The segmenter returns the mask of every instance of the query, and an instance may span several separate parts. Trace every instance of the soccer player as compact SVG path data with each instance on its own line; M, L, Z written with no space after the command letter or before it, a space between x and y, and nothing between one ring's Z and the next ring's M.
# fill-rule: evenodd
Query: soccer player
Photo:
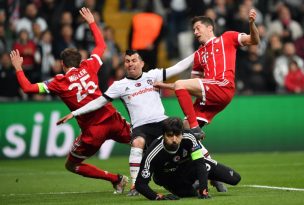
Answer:
M180 105L187 119L188 126L194 130L200 130L206 123L210 123L214 116L226 107L233 98L235 90L235 85L234 81L235 77L235 67L236 51L239 46L257 45L260 40L258 31L255 24L256 14L255 10L251 9L249 13L249 19L250 35L233 31L226 32L217 38L214 33L214 22L210 18L203 16L194 17L192 20L193 31L195 36L201 45L195 53L192 74L192 79L180 80L177 81L173 84L167 84L160 82L155 83L155 87L174 89ZM196 100L192 107L192 100L190 94L198 98Z
M59 96L62 100L69 108L70 110L74 110L103 95L98 87L98 78L97 73L102 64L101 57L106 47L103 37L96 23L92 14L88 8L82 8L79 12L88 24L94 37L96 45L91 54L91 58L81 61L81 54L75 49L68 48L61 52L62 67L65 74L56 75L53 79L43 82L32 84L29 82L22 69L23 58L20 55L18 50L13 50L10 55L12 63L16 70L17 78L22 89L26 93L53 93ZM116 193L122 193L127 182L128 178L119 174L111 173L88 164L82 162L93 155L99 150L101 146L106 140L111 139L123 143L130 143L130 125L120 115L109 102L103 107L85 115L77 117L77 121L81 129L82 133L74 142L65 164L67 170L80 175L87 177L106 180L112 183Z
M214 180L221 181L233 185L238 184L241 179L240 175L232 169L213 160L208 159L204 159L201 149L201 143L190 133L184 130L183 123L180 118L170 117L163 122L163 135L154 141L147 150L141 162L140 169L135 185L137 190L148 199L153 200L175 200L180 198L178 197L186 197L197 196L201 199L209 199L207 178ZM153 181L158 185L162 186L173 194L163 195L152 190L148 185L153 175Z
M214 33L214 21L208 17L202 16L194 17L192 20L192 24L195 37L196 37L201 45L195 53L192 74L192 79L179 80L172 84L168 84L161 82L156 82L154 86L158 88L163 88L174 89L180 105L186 117L185 126L190 128L194 132L196 137L203 139L205 136L204 132L200 132L201 128L206 124L211 122L214 116L225 108L230 102L234 96L235 88L234 77L235 79L235 67L236 51L239 46L257 45L260 40L258 31L255 24L256 14L255 10L251 9L249 13L249 19L250 35L233 31L226 32L217 38ZM226 192L227 190L222 184L215 181L210 182L216 187L219 192ZM195 96L196 99L193 105L191 95Z
M89 103L81 109L74 111L57 122L59 123L65 122L74 116L78 116L99 108L103 106L114 99L120 98L124 103L130 116L132 127L132 141L129 160L130 168L130 172L132 183L129 196L139 195L135 189L134 185L139 169L140 164L145 146L149 146L151 142L162 134L162 121L167 118L160 96L159 90L153 87L153 83L157 81L164 81L168 78L181 72L188 68L193 62L193 54L173 66L166 69L153 69L148 72L143 72L144 62L137 51L127 50L124 59L124 64L127 74L125 78L119 81L115 81L101 97Z

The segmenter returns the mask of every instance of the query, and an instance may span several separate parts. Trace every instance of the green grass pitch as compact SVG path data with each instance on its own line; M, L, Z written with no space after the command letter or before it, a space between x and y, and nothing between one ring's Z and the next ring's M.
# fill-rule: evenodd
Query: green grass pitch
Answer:
M13 204L31 205L38 204L70 204L74 205L79 204L91 205L96 204L130 204L134 205L159 204L171 204L194 205L198 204L211 205L285 205L304 205L304 152L282 152L278 153L249 153L227 154L213 154L213 158L235 169L241 174L242 178L240 184L234 187L228 186L228 193L219 193L211 186L209 192L212 197L210 200L200 200L196 198L184 198L178 201L164 201L160 202L150 201L141 196L137 197L127 197L126 194L120 195L114 195L112 187L110 183L100 180L85 178L69 172L64 169L64 163L65 159L45 159L23 160L0 160L0 205ZM106 170L129 175L128 166L128 156L123 157L113 157L108 160L100 160L93 158L87 161ZM166 193L163 189L152 184L152 187L159 192ZM258 185L258 187L253 187L253 185Z

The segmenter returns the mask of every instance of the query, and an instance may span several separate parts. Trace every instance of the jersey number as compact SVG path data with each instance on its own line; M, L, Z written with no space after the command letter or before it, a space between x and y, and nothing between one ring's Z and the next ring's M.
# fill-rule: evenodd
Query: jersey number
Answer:
M93 94L97 88L98 86L92 81L86 82L86 81L89 77L89 75L86 75L81 78L80 79L80 83L72 83L69 87L68 89L71 90L75 87L78 89L77 94L77 102L79 102L83 100L88 94ZM84 93L85 94L82 94L82 90L88 91Z

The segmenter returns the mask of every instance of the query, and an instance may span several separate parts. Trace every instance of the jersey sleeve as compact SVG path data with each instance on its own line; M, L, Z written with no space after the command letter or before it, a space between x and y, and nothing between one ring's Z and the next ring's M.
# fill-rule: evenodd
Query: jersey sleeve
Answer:
M97 73L102 65L103 63L99 55L95 54L92 54L89 58L81 62L80 67L85 67L89 70L94 71L92 72Z
M62 78L64 76L61 74L56 75L55 77L48 80L44 81L42 85L44 90L48 93L52 93L56 94L60 93L62 89L58 84L58 79Z
M157 81L165 81L166 79L166 73L165 69L159 68L155 68L157 69L153 69L149 71L148 70L148 74L152 75L156 82Z
M157 196L157 194L154 190L153 191L149 185L149 183L154 172L157 161L157 154L159 150L156 146L153 150L149 149L143 158L141 162L141 164L139 172L137 177L136 180L135 186L137 191L147 198L151 200L155 200Z
M120 81L115 81L107 90L104 94L105 98L106 98L110 101L114 99L120 98L122 94L122 92L120 86Z
M191 157L196 170L196 176L199 182L199 188L200 190L207 189L208 185L207 180L208 182L208 174L207 169L205 163L204 157L202 151L202 147L201 145L192 134L186 132L183 134L183 138L188 140L189 146L191 147L190 154L191 152Z
M224 33L223 36L226 40L226 42L228 42L232 44L236 47L239 46L243 46L243 44L241 42L241 37L242 35L246 35L245 33L241 33L234 31L228 31Z

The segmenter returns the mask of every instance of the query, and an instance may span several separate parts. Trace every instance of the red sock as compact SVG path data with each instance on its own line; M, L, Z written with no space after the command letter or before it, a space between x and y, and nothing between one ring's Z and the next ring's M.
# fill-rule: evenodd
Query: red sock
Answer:
M191 129L192 128L198 126L198 121L197 123L195 111L193 105L192 99L189 93L186 89L178 89L180 90L175 90L175 93L178 99L180 105L183 111L185 116L186 116L189 123Z
M95 178L99 179L103 179L112 182L117 182L118 180L118 176L117 174L113 174L109 172L102 170L92 165L88 164L80 163L76 168L76 173L81 175L85 177Z

